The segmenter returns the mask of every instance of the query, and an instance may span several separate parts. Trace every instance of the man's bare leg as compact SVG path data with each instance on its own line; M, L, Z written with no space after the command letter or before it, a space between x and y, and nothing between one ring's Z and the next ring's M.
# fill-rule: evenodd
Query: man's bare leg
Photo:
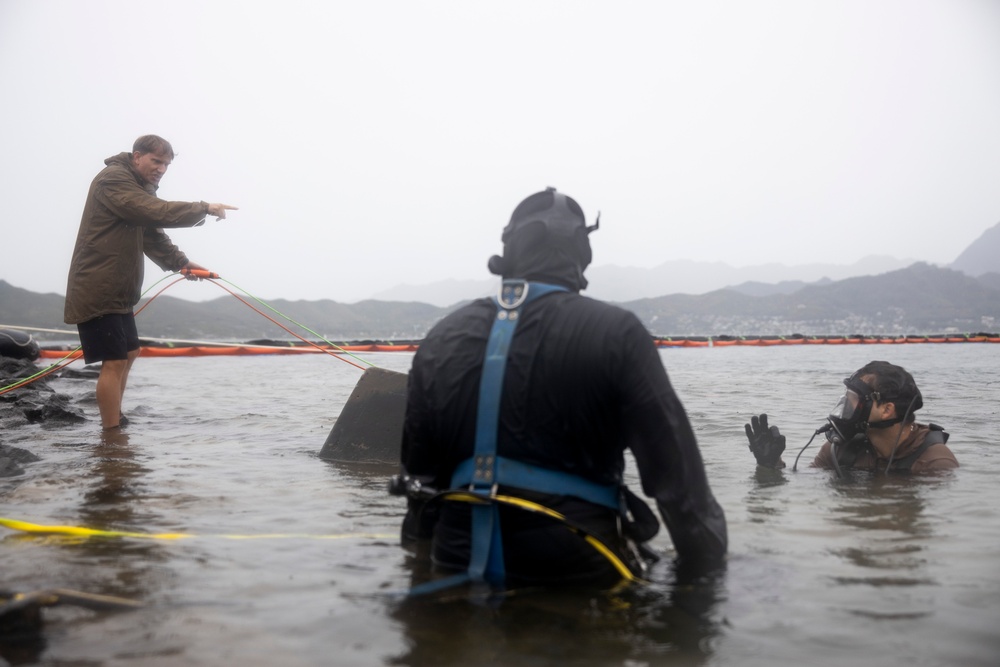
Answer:
M139 350L129 351L127 360L109 360L103 361L96 389L96 396L103 428L108 429L114 428L120 425L122 415L121 407L129 373L132 365L139 354Z

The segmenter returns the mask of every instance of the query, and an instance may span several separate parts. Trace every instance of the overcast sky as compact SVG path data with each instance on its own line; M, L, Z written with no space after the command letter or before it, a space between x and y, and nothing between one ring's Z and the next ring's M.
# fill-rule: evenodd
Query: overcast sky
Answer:
M107 157L126 150L139 134L156 133L172 141L177 155L158 192L163 199L221 202L241 207L226 220L170 234L187 255L260 298L359 300L401 283L488 278L486 259L501 250L500 232L520 199L551 184L578 200L590 220L601 210L602 227L592 238L595 265L652 267L674 258L723 262L736 266L825 262L850 264L869 254L882 254L946 264L1000 219L1000 2L993 0L684 1L272 1L0 0L0 220L3 226L0 278L27 290L62 293L87 188ZM225 295L211 284L181 285L172 295L199 300ZM163 275L148 263L147 285Z

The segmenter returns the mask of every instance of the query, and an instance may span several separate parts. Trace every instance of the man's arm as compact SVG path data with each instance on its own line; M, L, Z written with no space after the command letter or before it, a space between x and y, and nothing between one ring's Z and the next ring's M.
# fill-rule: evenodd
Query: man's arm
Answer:
M206 216L211 215L219 219L226 219L226 210L236 210L236 207L219 203L166 201L161 199L143 189L130 173L123 169L112 169L101 175L100 187L95 189L95 196L99 202L112 211L115 215L129 223L147 228L180 228L196 226L204 222Z
M145 228L143 232L143 253L164 271L178 271L190 263L186 255L172 242L162 228Z
M701 572L713 568L722 562L728 547L727 527L724 513L710 489L699 449L687 415L668 378L658 354L644 327L636 320L639 328L630 334L633 339L626 343L633 351L632 358L620 366L623 370L622 384L625 392L624 423L628 425L626 445L633 451L645 495L654 498L677 551L679 568L684 571Z

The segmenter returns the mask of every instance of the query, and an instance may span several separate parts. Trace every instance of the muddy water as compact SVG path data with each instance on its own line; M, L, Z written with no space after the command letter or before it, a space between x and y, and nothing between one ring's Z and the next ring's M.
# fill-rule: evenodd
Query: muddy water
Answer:
M124 407L132 422L122 437L101 441L90 380L57 380L53 387L74 397L92 419L84 425L52 428L32 426L0 434L0 442L30 450L42 458L19 476L0 479L0 516L34 522L157 534L184 533L179 539L38 537L0 528L0 588L27 591L59 587L141 601L137 611L103 612L67 605L44 609L44 631L34 644L0 646L0 663L58 665L625 665L841 665L845 660L867 665L994 665L1000 652L1000 501L997 441L1000 346L987 344L668 349L660 355L693 421L715 492L729 520L731 555L724 577L693 587L674 587L668 558L654 568L650 586L616 591L531 591L491 600L399 601L419 566L396 539L404 502L384 492L390 468L347 467L316 457L361 371L325 356L141 359L134 370ZM841 379L873 357L890 360L911 369L925 394L921 420L947 425L961 468L956 473L922 480L858 474L841 480L817 471L758 473L741 432L750 414L765 410L788 437L789 464L842 392ZM367 354L375 365L405 372L411 354ZM654 545L669 551L669 538L661 533Z

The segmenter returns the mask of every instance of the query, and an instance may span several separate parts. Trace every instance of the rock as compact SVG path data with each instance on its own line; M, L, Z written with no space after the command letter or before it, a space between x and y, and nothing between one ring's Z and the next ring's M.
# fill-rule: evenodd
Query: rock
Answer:
M31 423L78 423L86 420L82 410L71 405L68 397L62 394L56 393L48 383L47 378L43 377L0 395L0 423L5 429ZM32 377L39 372L39 368L31 361L0 356L0 387L9 387L18 381Z
M24 471L11 459L0 456L0 478L5 477L11 477L23 474Z
M53 394L49 400L42 404L25 405L22 409L24 414L29 423L45 422L79 423L87 420L81 409L70 406L66 396L59 394Z
M30 377L40 370L31 360L14 358L6 356L0 356L0 383L5 386L13 381Z
M96 380L100 374L99 368L84 367L83 369L66 368L59 372L59 377L67 379L92 379Z
M41 459L29 451L15 447L0 444L0 477L9 477L23 474L24 471L19 464L30 463L40 461Z

